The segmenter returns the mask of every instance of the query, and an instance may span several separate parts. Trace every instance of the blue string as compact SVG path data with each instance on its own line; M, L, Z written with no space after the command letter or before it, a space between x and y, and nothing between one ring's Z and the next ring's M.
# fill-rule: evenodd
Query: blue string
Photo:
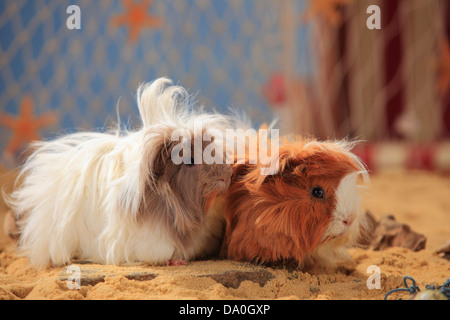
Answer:
M398 288L391 290L387 292L383 300L387 300L387 297L394 292L405 291L409 292L410 294L414 294L418 292L420 292L420 288L417 286L415 281L412 277L408 276L404 276L403 281L405 288ZM450 299L450 278L448 278L446 282L441 286L440 286L436 289L434 285L425 285L426 289L431 290L438 290L442 293L449 299ZM408 287L407 280L410 280L412 283L412 285ZM401 298L398 299L401 300Z
M448 298L446 299L450 299L450 278L448 278L446 282L441 286L440 286L437 288L436 289L434 285L425 285L426 289L433 290L438 290Z
M420 289L416 284L415 280L411 277L407 276L404 276L403 281L405 288L398 288L391 290L385 294L384 300L387 300L387 297L394 292L405 291L410 292L408 293L413 294L419 291L420 291ZM410 287L408 287L407 280L411 280L412 284Z

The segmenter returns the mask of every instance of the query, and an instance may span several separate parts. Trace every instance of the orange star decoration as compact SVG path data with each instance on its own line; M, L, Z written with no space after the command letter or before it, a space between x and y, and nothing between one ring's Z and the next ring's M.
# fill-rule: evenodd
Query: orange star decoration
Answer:
M340 5L345 5L349 4L352 0L309 0L309 5L304 17L307 22L316 17L320 16L333 25L337 25L342 22L342 18L340 14L338 9Z
M34 109L32 97L30 95L26 95L22 100L19 114L17 117L13 117L7 114L0 113L0 124L11 129L13 133L12 137L9 142L4 151L5 158L10 158L20 150L26 144L34 140L40 140L41 138L38 132L40 128L47 126L56 122L58 118L56 114L52 112L44 114L38 117L33 116L33 109Z
M142 28L146 27L153 28L162 28L163 20L159 17L147 14L148 9L152 4L153 0L141 0L140 2L136 2L132 0L122 0L122 3L125 8L126 12L120 15L113 17L111 21L113 26L118 27L125 25L129 26L128 40L133 43L137 41Z
M438 63L439 74L438 85L438 89L441 94L444 95L450 87L450 47L448 39L443 38L440 42L441 54L440 59Z

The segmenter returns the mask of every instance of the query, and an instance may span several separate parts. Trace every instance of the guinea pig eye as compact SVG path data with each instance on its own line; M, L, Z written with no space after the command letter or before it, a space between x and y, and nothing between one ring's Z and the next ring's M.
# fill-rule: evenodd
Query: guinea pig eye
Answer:
M322 187L318 186L315 186L311 191L311 195L316 198L321 199L323 199L325 194L325 193Z

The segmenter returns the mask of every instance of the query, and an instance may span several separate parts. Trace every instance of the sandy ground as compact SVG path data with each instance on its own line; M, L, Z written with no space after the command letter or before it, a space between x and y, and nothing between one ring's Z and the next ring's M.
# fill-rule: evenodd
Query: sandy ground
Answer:
M403 287L403 275L412 276L420 288L424 289L426 284L442 285L450 275L450 262L434 253L450 238L450 176L421 172L385 172L372 175L371 186L364 195L363 207L370 210L377 219L386 214L394 215L397 221L410 225L414 231L424 234L427 238L426 249L418 252L403 248L392 248L382 251L355 248L348 250L355 263L342 266L335 271L312 274L288 268L271 268L223 260L192 261L185 266L152 266L146 265L124 266L105 266L74 261L72 265L81 275L81 288L77 290L67 267L52 268L37 270L29 265L27 259L16 256L14 244L4 235L2 226L0 234L0 299L334 299L382 299L390 289ZM372 265L378 266L381 273L381 289L368 289L367 280L371 273L367 273L367 268ZM0 171L0 183L8 191L14 178L15 173ZM3 224L3 216L7 208L4 203L0 202L0 224ZM399 293L391 298L408 298L408 293Z

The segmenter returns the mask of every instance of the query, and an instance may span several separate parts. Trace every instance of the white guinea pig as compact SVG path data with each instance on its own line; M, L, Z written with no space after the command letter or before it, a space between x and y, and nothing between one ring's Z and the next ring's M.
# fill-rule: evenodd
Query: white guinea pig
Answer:
M173 141L172 133L181 128L192 141L183 141L189 145L210 129L219 130L227 126L226 117L216 114L196 113L192 110L187 90L177 86L171 86L171 80L161 78L150 84L140 85L137 96L142 125L138 131L106 133L82 132L66 135L51 141L39 141L32 145L33 151L21 169L16 189L7 199L14 212L20 235L18 242L19 251L29 257L32 264L40 267L67 264L74 258L105 264L118 264L135 262L183 264L185 260L213 252L220 247L221 225L214 216L210 222L206 214L216 196L224 193L228 188L232 170L227 164L185 163L175 164L171 158L172 150L180 141ZM202 144L201 148L221 142L213 140ZM202 124L201 130L194 131L194 122Z

